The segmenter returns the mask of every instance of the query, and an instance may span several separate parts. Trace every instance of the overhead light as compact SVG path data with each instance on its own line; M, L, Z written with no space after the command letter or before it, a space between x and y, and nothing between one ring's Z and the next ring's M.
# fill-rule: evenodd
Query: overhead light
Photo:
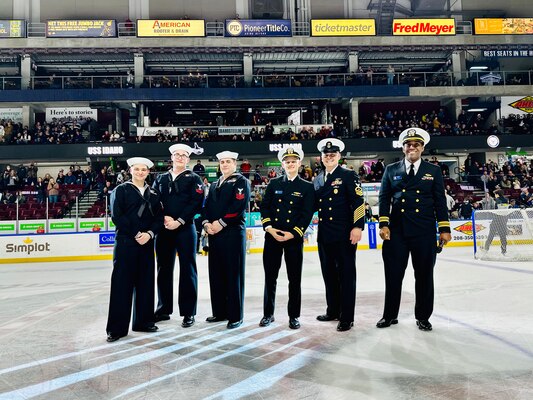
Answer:
M484 70L488 69L488 66L472 66L471 65L470 70Z
M262 113L265 114L271 114L275 113L275 110L269 109L265 110L262 110Z
M219 110L211 110L213 111L209 111L209 113L214 114L225 114L226 112L227 111Z
M487 110L487 108L472 108L467 110L469 112L482 112Z
M181 115L191 115L192 113L192 111L176 110L175 113Z

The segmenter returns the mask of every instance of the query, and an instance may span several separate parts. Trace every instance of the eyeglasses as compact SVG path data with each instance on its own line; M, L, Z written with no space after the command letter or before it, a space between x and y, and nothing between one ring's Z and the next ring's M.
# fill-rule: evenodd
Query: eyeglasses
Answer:
M179 159L186 159L190 157L186 154L181 154L175 153L172 155Z

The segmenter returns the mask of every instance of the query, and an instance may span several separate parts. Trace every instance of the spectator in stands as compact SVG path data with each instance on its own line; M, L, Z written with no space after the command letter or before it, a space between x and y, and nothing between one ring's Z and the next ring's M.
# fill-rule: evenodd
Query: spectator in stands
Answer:
M389 64L387 68L387 84L390 85L394 84L395 70L391 64Z
M67 173L67 174L64 179L64 184L69 185L77 184L76 183L76 177L70 169Z
M248 160L246 159L241 163L240 167L240 171L245 178L249 179L251 168L252 167Z
M15 195L15 203L21 204L26 203L26 197L20 192L22 191L17 191Z
M459 215L461 219L471 219L471 217L473 209L470 199L466 198L468 199L464 199L463 203L460 206L459 211Z
M19 183L19 179L17 173L14 169L10 169L9 171L9 175L7 177L7 182L5 186L6 186L8 190L12 190L18 187Z
M58 183L60 185L64 184L65 177L64 174L64 169L60 169L56 178L56 183Z
M518 203L521 207L525 207L525 208L529 207L533 207L533 195L529 192L528 187L523 187L522 189L521 187L521 192L519 197L519 201Z
M445 189L446 202L449 216L451 217L452 213L453 210L456 204L456 202L447 189Z
M505 197L504 192L502 189L498 189L494 191L495 201L498 207L502 206L505 204L509 204L509 200Z
M38 203L43 203L46 195L47 189L47 184L46 186L43 182L43 178L42 177L38 177L34 187L37 193L37 195L36 193Z
M59 189L60 187L58 183L52 178L50 178L47 187L48 196L50 204L51 203L55 203L58 201Z
M480 205L483 210L492 210L497 209L497 204L494 198L490 195L489 191L485 191L485 197L480 201Z
M26 184L30 185L34 185L37 181L37 177L38 167L34 164L36 163L31 163L27 170Z
M205 168L200 159L198 159L196 164L193 168L193 172L203 178L205 175Z

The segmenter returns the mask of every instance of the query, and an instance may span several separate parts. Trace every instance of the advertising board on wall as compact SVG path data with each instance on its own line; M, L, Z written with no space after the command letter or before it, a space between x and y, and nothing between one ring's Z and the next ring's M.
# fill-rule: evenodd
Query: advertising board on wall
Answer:
M436 19L429 18L425 19L393 19L392 31L393 35L400 36L423 35L437 36L450 35L456 35L455 23L455 19L451 18L441 19Z
M533 34L533 18L474 18L475 35L524 35Z
M0 38L22 38L26 37L26 21L22 20L0 20Z
M311 36L375 36L376 34L375 19L312 19L310 23L311 25Z
M52 122L54 118L58 120L65 119L82 119L91 118L97 121L98 119L98 110L87 107L65 107L61 108L46 108L45 113L46 122Z
M511 114L518 115L527 115L533 113L533 96L501 96L501 104L500 108L501 118L508 118Z
M263 36L268 37L288 37L292 36L292 29L291 20L269 20L266 19L262 20L225 20L225 37L259 37Z
M137 20L137 37L201 37L205 36L205 20L159 20Z
M23 117L22 112L22 108L0 108L0 120L11 120L15 123L22 123L22 119Z
M113 37L117 37L117 26L115 20L48 20L46 23L46 37L53 38L68 38L85 37L83 38Z

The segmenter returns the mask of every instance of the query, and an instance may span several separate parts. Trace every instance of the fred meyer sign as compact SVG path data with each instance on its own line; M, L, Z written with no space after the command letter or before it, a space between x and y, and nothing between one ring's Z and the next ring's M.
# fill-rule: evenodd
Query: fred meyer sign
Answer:
M448 19L394 19L392 29L393 35L401 36L402 35L430 35L434 36L451 35L456 35L455 26L455 19L452 18Z
M376 32L374 19L313 19L311 22L311 36L375 36Z
M271 37L275 36L280 37L288 37L292 36L292 31L291 20L226 20L225 27L225 37L257 37L264 36Z
M205 20L137 20L137 37L201 37L205 36Z

